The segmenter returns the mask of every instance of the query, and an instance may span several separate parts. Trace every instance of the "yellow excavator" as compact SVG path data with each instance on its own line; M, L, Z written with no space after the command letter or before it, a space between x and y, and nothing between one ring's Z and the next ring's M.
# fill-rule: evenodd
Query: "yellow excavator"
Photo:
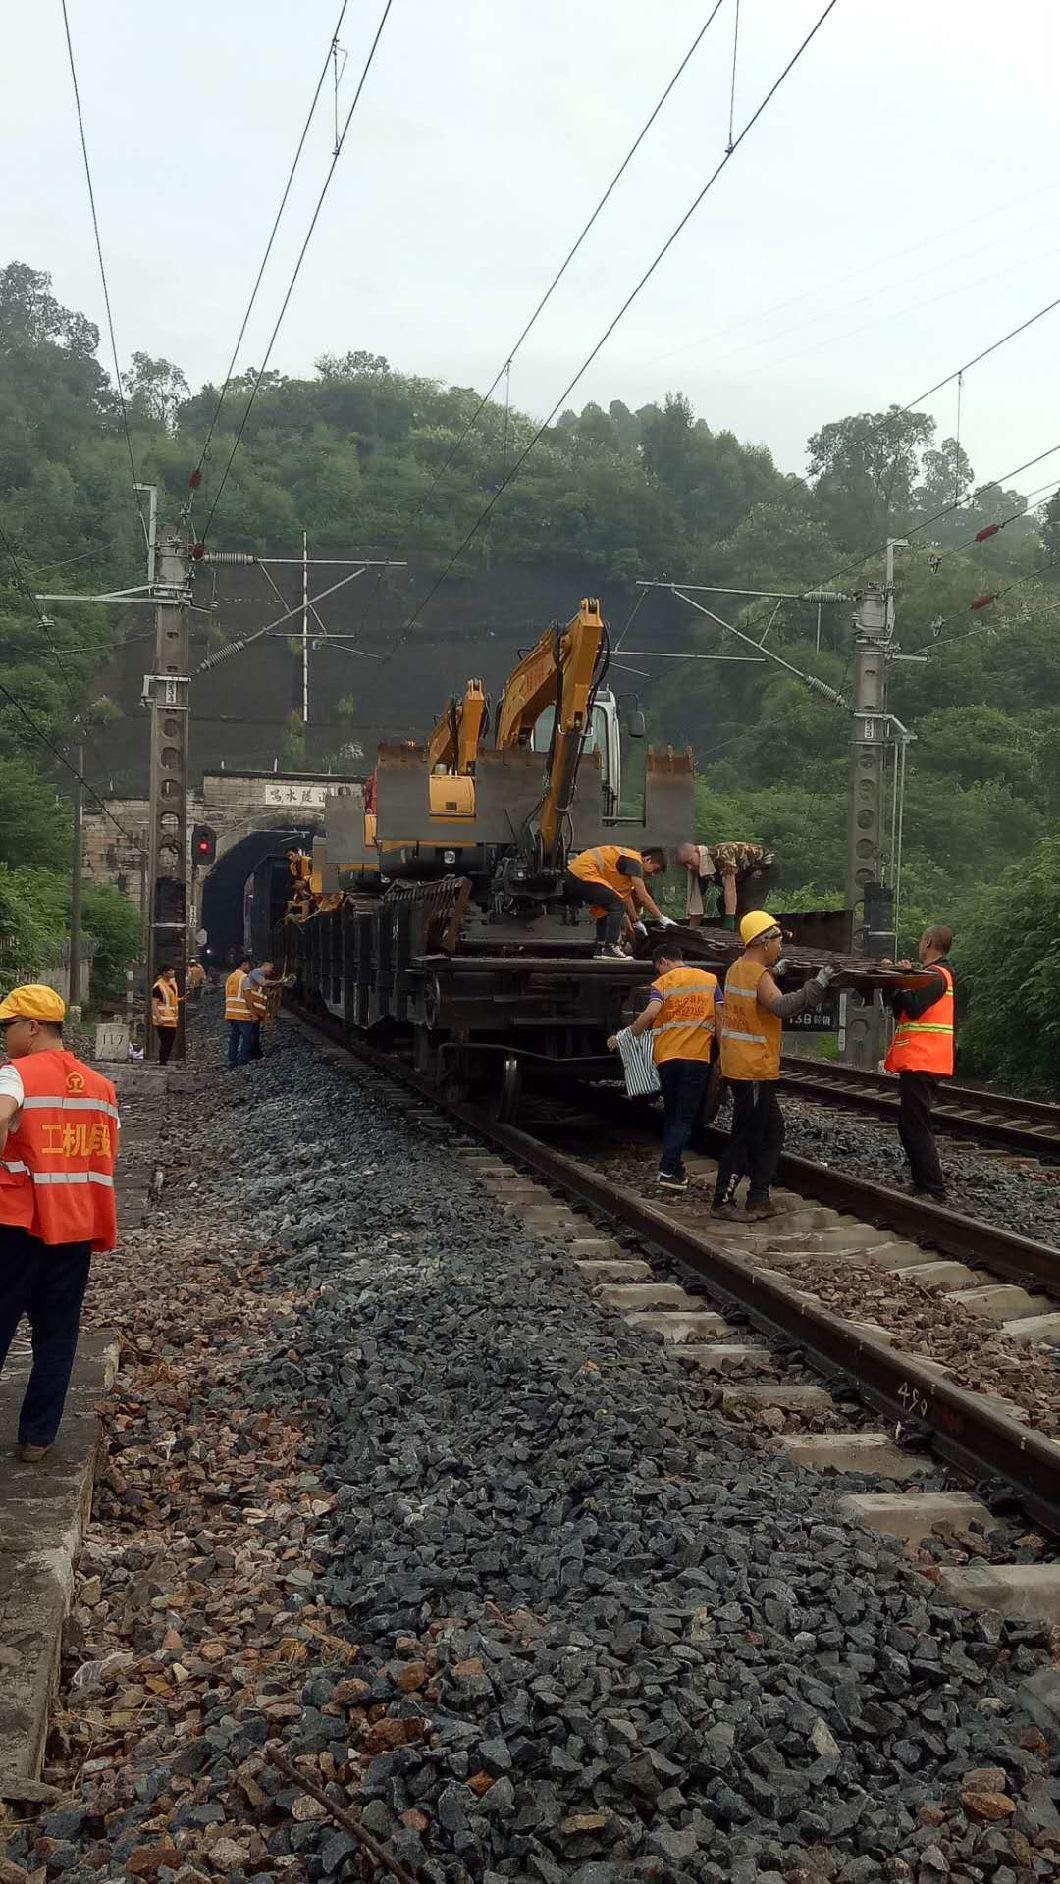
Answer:
M692 763L688 754L647 753L643 815L621 818L622 758L617 701L605 684L609 657L608 632L598 599L586 598L571 621L549 627L519 660L507 679L496 714L493 741L486 745L487 704L480 681L468 680L463 697L451 700L425 742L384 742L363 795L329 800L327 849L346 887L369 886L380 878L426 878L454 871L496 884L501 895L524 894L533 881L541 892L561 873L570 847L612 841L613 826L620 825L619 842L676 844L693 825ZM642 737L643 716L635 715L626 732Z

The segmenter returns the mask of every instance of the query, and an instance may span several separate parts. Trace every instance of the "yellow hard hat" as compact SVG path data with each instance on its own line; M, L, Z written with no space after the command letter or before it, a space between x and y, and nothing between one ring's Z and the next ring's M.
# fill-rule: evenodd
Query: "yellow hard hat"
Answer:
M745 946L749 946L762 939L770 931L779 931L779 925L770 911L756 910L747 913L741 919L739 927L741 939Z
M12 990L0 1004L0 1024L20 1018L31 1019L54 1024L62 1023L66 1013L66 1006L60 995L51 987L44 984L23 984Z

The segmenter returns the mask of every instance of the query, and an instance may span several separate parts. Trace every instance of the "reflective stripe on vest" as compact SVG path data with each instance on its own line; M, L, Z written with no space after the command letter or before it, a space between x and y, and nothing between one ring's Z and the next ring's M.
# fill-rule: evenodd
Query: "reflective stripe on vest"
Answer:
M944 991L919 1019L900 1018L884 1063L886 1070L893 1072L922 1072L941 1077L952 1076L955 1064L954 1041L954 982L952 971L938 964L946 983Z
M244 971L237 969L227 978L225 986L225 1018L230 1021L249 1020L253 1017L243 995Z
M782 1026L780 1019L758 1004L758 986L766 970L761 963L743 954L733 962L726 974L719 1044L722 1075L730 1079L752 1081L779 1079ZM753 1003L753 1011L748 1011L747 1003Z
M179 998L176 988L160 978L154 985L152 992L154 999L160 1010L155 1026L177 1027L179 1017Z
M673 969L659 977L653 985L653 992L662 995L652 1026L654 1059L659 1064L672 1060L709 1061L715 1029L716 978L709 971L683 967Z
M86 1243L95 1251L113 1248L116 1239L114 1169L120 1123L113 1084L63 1048L25 1056L17 1063L25 1096L5 1145L6 1156L0 1163L0 1224L21 1226L48 1245Z

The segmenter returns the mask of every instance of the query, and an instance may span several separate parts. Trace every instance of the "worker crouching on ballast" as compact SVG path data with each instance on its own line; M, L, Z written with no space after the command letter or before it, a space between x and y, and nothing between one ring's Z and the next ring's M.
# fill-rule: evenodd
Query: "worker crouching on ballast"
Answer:
M570 900L588 904L596 921L597 955L623 957L620 941L624 933L630 932L644 912L665 927L672 926L672 919L664 915L646 888L645 880L666 871L666 854L661 848L649 848L642 852L614 844L590 847L570 860L565 873L565 889Z
M682 1157L691 1135L707 1089L715 1030L715 1008L718 986L714 973L684 962L682 950L674 944L663 944L655 954L656 979L650 989L648 1004L628 1029L635 1036L651 1030L654 1061L663 1097L663 1138L658 1181L662 1189L685 1190L688 1181ZM617 1035L607 1042L613 1050L618 1045Z
M722 998L719 1035L721 1071L730 1086L733 1109L731 1134L719 1160L713 1213L735 1219L735 1193L741 1176L749 1176L746 1215L755 1220L775 1213L769 1195L783 1144L783 1120L777 1097L783 1020L796 1016L822 999L837 971L825 964L802 988L782 994L771 970L781 971L782 932L771 913L758 910L745 915L738 926L744 949L727 971Z
M51 987L29 983L14 989L0 1005L0 1028L9 1062L0 1067L0 1369L24 1312L30 1323L33 1359L19 1417L17 1454L27 1464L42 1460L56 1439L63 1412L77 1347L82 1303L88 1280L91 1253L113 1249L117 1238L114 1181L119 1119L113 1083L66 1051L61 1034L66 1005Z
M898 1074L899 1092L898 1133L910 1167L912 1193L931 1197L936 1202L946 1201L946 1186L931 1125L931 1108L938 1079L952 1076L955 1066L955 1004L953 971L948 959L954 931L947 925L936 925L925 930L917 949L921 963L933 971L930 983L920 988L898 991L890 998L897 1024L884 1064L887 1071ZM912 968L910 961L899 961L898 968Z

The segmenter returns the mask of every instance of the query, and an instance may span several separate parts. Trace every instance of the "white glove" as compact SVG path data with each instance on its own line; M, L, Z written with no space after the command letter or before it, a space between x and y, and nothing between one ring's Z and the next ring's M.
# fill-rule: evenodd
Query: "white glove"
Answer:
M826 963L818 971L814 978L820 987L823 993L827 993L831 983L838 976L839 969Z
M786 958L782 957L774 964L772 972L775 977L779 978L789 970L790 964Z
M660 915L658 920L661 927L666 928L676 926L674 920L665 915Z
M634 924L635 933L641 937L646 937L648 932L646 923L642 920L638 919Z

